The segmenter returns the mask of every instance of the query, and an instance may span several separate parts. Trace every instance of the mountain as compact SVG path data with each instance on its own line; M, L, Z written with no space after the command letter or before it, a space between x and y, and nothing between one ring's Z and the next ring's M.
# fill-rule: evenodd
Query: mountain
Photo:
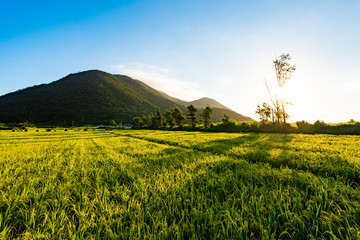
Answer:
M96 70L91 70L83 72L72 74L51 83L31 87L1 96L0 99L0 121L7 122L18 122L29 121L37 123L56 124L90 124L109 123L109 120L121 121L128 124L134 116L141 116L155 111L156 105L163 111L178 106L184 113L189 102L181 103L171 99L171 97L150 87L142 82L123 75L114 75L104 72ZM214 100L205 98L193 102L200 108L205 104L214 105L213 121L220 121L221 115L225 112L231 117L237 120L250 120L252 119L232 111Z
M168 95L165 93L161 92L164 97L180 105L185 106L192 104L197 108L201 109L206 107L208 104L212 109L213 107L213 111L212 118L213 122L218 122L221 120L221 116L225 113L231 117L231 118L236 120L239 121L253 121L253 119L251 118L238 113L230 109L213 99L205 97L201 98L197 100L188 102L186 101L181 100Z
M193 105L197 108L204 108L208 105L213 108L217 108L230 110L232 110L228 108L215 100L210 98L204 97L197 100L188 102L186 101L181 100L168 95L165 93L161 92L163 96L172 101L178 104L185 106L187 106L191 104Z

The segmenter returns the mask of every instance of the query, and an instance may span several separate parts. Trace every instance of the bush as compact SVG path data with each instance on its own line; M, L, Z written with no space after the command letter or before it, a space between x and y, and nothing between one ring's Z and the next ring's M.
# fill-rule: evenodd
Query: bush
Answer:
M311 131L311 125L310 123L303 120L304 121L297 121L296 124L298 128L298 131L302 133L310 133Z
M0 123L0 130L10 130L11 128L4 123Z
M230 119L225 122L217 123L212 125L209 130L212 131L221 131L240 132L260 132L260 123L255 121L237 121L233 119Z

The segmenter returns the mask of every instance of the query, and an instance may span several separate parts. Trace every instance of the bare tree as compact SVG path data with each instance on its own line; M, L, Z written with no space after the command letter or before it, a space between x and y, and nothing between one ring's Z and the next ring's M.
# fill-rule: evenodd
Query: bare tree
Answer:
M293 74L296 69L295 66L290 64L289 62L291 58L289 54L283 54L276 58L273 62L276 75L277 86L278 90L282 89L285 84L291 79ZM273 124L279 127L281 123L285 124L290 116L287 112L287 106L292 104L279 97L276 93L272 93L268 85L267 81L265 81L266 86L269 94L272 105Z

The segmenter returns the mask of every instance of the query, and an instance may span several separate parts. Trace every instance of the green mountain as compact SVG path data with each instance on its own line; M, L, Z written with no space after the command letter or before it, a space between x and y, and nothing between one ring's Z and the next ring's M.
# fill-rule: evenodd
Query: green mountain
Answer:
M7 123L29 121L37 123L56 124L107 124L110 120L121 121L129 124L134 116L141 116L155 111L157 105L162 111L177 106L185 112L188 102L180 103L182 102L172 100L170 96L158 91L139 81L124 75L114 75L96 70L88 71L72 74L52 83L35 86L4 95L0 97L0 121ZM214 100L205 98L193 102L195 106L201 107L208 104L214 108L213 121L220 121L221 116L224 112L234 119L241 121L251 119L230 110Z
M213 108L215 108L231 110L231 109L228 108L215 100L210 98L204 97L194 101L189 101L191 102L181 100L168 95L165 93L161 92L163 96L172 101L180 105L187 106L191 104L195 106L197 108L204 108L208 105Z

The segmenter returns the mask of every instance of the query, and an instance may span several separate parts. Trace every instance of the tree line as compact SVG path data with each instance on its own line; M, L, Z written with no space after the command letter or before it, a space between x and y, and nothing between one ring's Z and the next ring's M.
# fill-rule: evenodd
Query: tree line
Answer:
M200 113L201 120L197 116L198 109L192 104L187 107L186 116L183 113L177 106L165 111L163 114L158 106L155 109L155 113L151 113L147 115L143 115L142 117L137 116L132 119L132 126L135 128L151 128L155 129L164 128L168 126L172 128L176 127L181 128L183 127L186 121L191 128L195 128L199 122L203 123L205 128L210 128L212 121L212 116L213 110L208 104Z

